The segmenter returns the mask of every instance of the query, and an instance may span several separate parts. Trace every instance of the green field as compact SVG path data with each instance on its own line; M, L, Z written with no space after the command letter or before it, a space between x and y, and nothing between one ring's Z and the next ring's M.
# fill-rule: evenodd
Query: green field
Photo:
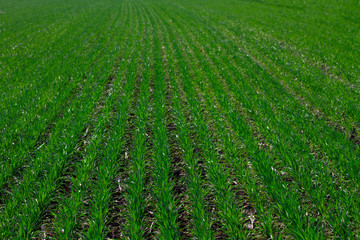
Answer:
M0 0L0 239L235 239L360 239L360 2L355 0L67 0Z

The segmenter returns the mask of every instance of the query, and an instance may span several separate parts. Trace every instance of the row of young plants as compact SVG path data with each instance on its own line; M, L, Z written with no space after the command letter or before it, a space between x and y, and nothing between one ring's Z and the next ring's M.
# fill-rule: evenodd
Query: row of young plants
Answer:
M230 123L226 122L226 115L221 107L216 102L213 91L218 89L212 89L209 86L207 73L213 72L214 70L209 71L207 68L205 73L201 62L204 56L194 55L195 50L193 44L196 45L196 40L193 39L187 42L182 40L184 46L183 53L185 55L185 59L192 59L193 64L188 62L187 65L193 72L192 78L196 87L195 88L198 93L203 99L202 111L204 119L206 119L208 126L212 126L213 133L219 143L217 143L217 153L221 155L222 163L229 173L229 174L235 176L231 179L243 188L245 187L252 194L257 194L261 191L259 187L256 186L258 183L254 177L250 173L250 169L245 169L248 167L244 157L241 154L244 147L243 143L238 144L233 133L230 129ZM263 212L267 199L260 199L262 196L257 196L251 200L255 200L258 207L258 212L262 214L261 222L263 222L267 231L270 236L274 237L272 234L272 224L273 226L272 212ZM225 104L229 104L226 92L218 93L217 97ZM243 223L247 220L254 221L255 216L245 216L246 212L242 212L242 218ZM181 28L181 36L179 32L176 34L179 35L186 39L185 35L190 36L189 31ZM238 205L243 204L245 202L237 200ZM232 112L235 110L226 108L226 111ZM180 26L170 26L175 29ZM257 236L254 232L252 236ZM242 230L246 233L247 229Z
M228 45L222 50L231 49L228 53L233 55L234 51L246 49L250 44L251 51L244 51L245 54L252 54L257 50L257 54L255 59L256 63L263 67L262 62L268 62L264 56L264 51L268 53L266 55L273 59L277 59L279 63L282 58L287 59L279 64L272 62L265 65L270 66L284 66L290 70L293 77L280 76L285 72L280 70L278 77L284 81L289 82L288 78L291 84L287 84L285 88L295 88L299 94L302 104L313 110L310 114L315 114L320 110L326 113L324 119L330 118L334 125L340 124L340 126L344 126L346 131L346 136L342 136L331 129L334 127L329 127L327 131L334 132L336 134L327 134L329 140L329 135L334 135L332 138L332 143L319 143L325 146L339 146L335 148L329 148L328 151L332 151L338 159L342 155L341 147L344 143L346 147L346 151L352 151L351 143L346 138L356 139L357 119L358 118L356 101L358 94L338 80L332 79L321 71L315 68L309 68L309 64L303 63L301 58L295 53L286 51L282 54L281 47L282 43L275 43L272 41L268 41L260 36L247 31L238 38L237 24L226 21L220 29L223 31L219 31L219 24L215 25L211 25L211 32L217 32L217 35L224 35L223 32L230 32L230 34L226 34ZM313 135L324 135L321 127L315 126L310 128L309 133L318 132ZM200 14L193 15L197 17L203 24L207 23L208 19L202 19ZM317 123L317 116L306 122L311 123ZM319 125L324 126L328 125L323 118ZM291 63L295 58L297 62L293 68ZM235 39L240 42L236 44L228 39ZM302 115L305 120L308 113L303 113ZM273 51L274 43L278 51ZM253 55L248 60L254 60ZM339 138L341 143L336 143ZM214 20L221 22L219 18ZM338 96L341 92L341 97L333 97ZM327 100L324 102L324 95ZM295 78L296 82L291 80ZM311 87L311 90L305 89ZM213 48L211 52L215 52ZM301 67L297 66L301 63ZM288 61L289 58L293 60ZM349 157L350 160L354 158Z
M182 161L184 161L184 171L187 175L180 180L185 183L187 191L188 203L179 203L189 205L184 209L190 213L191 225L189 229L191 235L198 239L213 239L214 237L211 231L211 217L206 206L205 198L209 191L209 190L204 181L202 171L199 166L200 156L194 153L195 151L195 142L191 139L195 134L191 131L187 116L188 114L188 110L184 109L183 102L186 102L185 97L177 85L179 80L179 72L175 70L174 65L176 60L173 54L169 54L169 52L174 52L171 43L173 39L170 39L168 31L164 25L164 20L162 19L157 21L159 26L158 32L160 45L163 46L160 52L162 56L162 60L164 69L164 81L171 90L172 112L174 116L174 121L176 128L176 140L182 152ZM150 8L152 11L154 16L160 16Z
M33 61L40 63L41 58L38 58L44 53L48 52L52 45L67 31L69 23L66 21L69 13L62 8L58 10L56 15L52 9L48 12L53 14L44 14L41 8L34 12L29 3L25 3L20 6L18 2L14 1L9 4L14 5L8 8L11 12L7 14L1 14L0 17L2 20L2 33L0 37L0 41L9 45L9 47L4 49L1 59L3 64L0 74L4 81L1 87L2 90L6 89L10 91L9 93L16 94L14 86L11 88L11 82L16 82L19 86L24 86L28 83L20 80L22 78L15 78L10 81L11 76L17 71L24 71L26 68L33 67L32 62ZM2 2L2 11L6 12L4 4ZM73 6L80 14L81 10L73 5ZM3 93L6 98L1 100L11 97ZM35 83L34 79L30 79ZM50 58L53 56L47 56Z
M53 231L58 239L70 239L76 236L81 237L85 236L91 239L103 238L106 232L104 227L106 214L102 215L106 207L102 203L99 207L95 201L89 208L87 202L91 202L91 197L102 194L101 200L106 200L103 189L106 189L105 193L109 193L109 183L103 182L104 175L100 173L101 181L101 185L96 181L100 165L101 158L108 157L104 154L109 153L107 149L101 150L104 146L114 149L114 144L117 143L115 136L111 136L108 143L106 137L107 131L121 133L121 127L123 127L123 122L120 126L110 124L110 121L117 121L118 117L113 118L112 113L127 106L123 106L125 94L121 94L125 87L123 79L117 76L119 69L123 69L125 64L123 58L127 59L133 50L132 48L122 49L118 53L120 57L115 60L108 78L107 89L102 95L103 100L100 98L100 113L94 112L99 115L94 123L95 127L90 124L89 128L94 128L92 135L86 148L81 160L76 162L73 167L75 169L71 176L71 185L67 187L72 190L69 192L65 192L59 196L60 200L59 205L54 213L54 227ZM129 31L128 27L132 23L130 17L124 18L130 11L125 5L121 7L121 14L113 28L117 30L110 38L116 49L119 43L129 41ZM84 229L83 224L89 220L89 229ZM95 216L102 217L101 221L94 219ZM116 156L116 151L114 151L113 156ZM93 199L100 200L97 196ZM112 158L113 162L117 159Z
M338 129L335 129L331 126L323 119L319 120L316 115L315 115L303 106L300 108L295 104L294 110L298 109L297 113L301 117L294 118L303 122L304 127L300 127L305 134L304 136L310 140L315 144L320 147L332 158L336 159L340 159L344 158L347 160L339 162L343 165L341 170L342 174L347 175L346 171L342 171L348 169L350 164L350 169L356 173L358 170L356 163L355 163L359 153L358 148L354 151L354 143L350 142L347 135L346 136L339 132ZM347 123L348 129L347 133L353 129L353 120L350 121L350 127ZM353 175L347 177L352 178L359 176L356 174L350 174ZM281 99L281 95L280 97L276 97L276 99ZM352 96L352 94L347 94L348 96ZM343 87L341 91L345 91ZM333 87L336 89L341 89L339 88ZM285 88L281 90L284 92ZM355 108L350 107L351 110ZM355 111L352 112L356 115ZM334 97L337 94L333 94ZM312 108L313 106L309 107Z
M154 37L152 46L154 62L153 66L152 77L154 82L153 87L154 88L153 95L154 102L153 107L153 117L154 122L152 127L153 137L153 142L152 177L154 184L152 191L152 195L155 206L155 218L158 229L158 238L163 240L170 239L180 239L179 224L179 211L178 207L179 203L174 194L175 178L174 173L175 169L175 165L173 157L170 153L170 138L174 135L171 128L173 120L170 111L172 104L171 97L165 77L162 54L161 55L163 45L160 38L160 20L152 10L151 13L149 7L145 5L146 10L154 27L152 33Z
M311 154L311 149L305 144L298 144L302 142L296 139L291 138L295 140L288 145L289 147L298 145L297 151L302 151L302 157L310 159L306 168L299 168L302 170L302 174L298 176L301 178L301 175L308 175L315 172L314 176L318 175L322 176L322 183L320 186L324 189L319 189L319 191L317 186L313 191L314 186L311 183L309 177L307 177L309 181L307 181L308 186L307 189L313 196L322 192L321 196L317 196L318 201L325 201L327 194L331 193L337 202L339 199L339 191L342 193L341 186L339 190L337 184L335 183L328 186L329 182L334 182L335 177L331 176L332 172L324 171L324 162L316 160ZM343 226L342 221L343 223L342 217L343 219L344 215L347 220L346 211L343 212L336 207L339 204L334 204L329 208L332 209L332 213L340 212L340 214L336 217L334 221L338 223L338 226L333 226L335 224L331 224L334 229L336 227L339 234L351 234L351 232L345 230L345 225L349 224L348 220ZM304 164L294 162L293 158L298 159L299 155L295 158L296 155L290 156L288 154L287 162L288 160L288 164L292 164L295 169L297 165L298 166L304 166ZM348 202L348 197L341 197L341 205L346 206ZM284 146L284 140L282 140L280 144L281 137L280 139L277 135L278 145L286 150L286 146ZM290 132L289 129L282 126L281 129ZM323 210L322 213L326 216L328 210ZM345 182L344 189L350 189ZM341 180L341 176L335 176L338 178L336 181ZM329 169L333 171L337 169L333 167ZM331 216L330 218L331 222L334 216ZM327 206L326 203L322 205L323 207ZM317 163L314 167L313 163ZM307 151L303 151L307 149Z
M84 90L89 92L80 95L78 101L68 109L61 120L56 124L57 128L52 134L52 138L44 148L42 152L29 162L29 167L23 171L19 182L10 187L11 197L5 200L3 208L1 211L2 215L1 224L2 230L2 234L16 235L25 238L30 236L36 226L42 213L50 203L51 197L58 186L57 183L74 151L79 138L83 133L85 124L89 119L91 111L95 105L98 96L93 95L94 93L99 95L105 86L105 80L102 87L100 81L95 83L89 80L89 84L84 86ZM97 87L97 91L93 91L93 87ZM28 224L30 226L22 226ZM40 205L43 208L39 209Z
M257 197L257 199L252 199L250 200L254 200L258 203L259 202L261 203L257 205L259 207L258 212L263 214L264 215L262 220L267 220L266 222L264 221L263 224L267 226L268 233L271 237L272 233L272 228L268 226L272 226L273 224L271 214L269 217L269 213L264 213L261 208L263 208L262 204L264 203L257 194L258 189L256 189L256 182L252 181L248 181L247 184L252 184L247 186L246 186L248 190L251 190L251 194ZM232 169L230 170L239 172L241 173L236 176L241 176L241 178L237 180L239 181L243 180L243 179L242 175L246 173L242 172L244 166L241 166L241 162L239 162L239 159L232 159L233 163L238 168ZM197 77L191 79L197 80L195 79L200 79L202 80L201 84L204 84L204 76L201 74L197 73ZM229 140L225 137L226 135L227 134L223 133L218 134L226 139L224 139L224 141ZM247 175L249 180L253 180L253 176L250 175L248 170ZM248 137L248 141L252 142L251 134L249 134ZM198 66L194 66L195 72L197 68L198 67L202 67ZM243 230L243 234L245 235L246 231L247 230ZM189 48L187 52L193 52ZM211 107L211 105L207 105L205 108ZM190 58L193 59L193 57L187 57L188 60ZM211 111L208 113L213 115ZM226 129L219 129L223 131ZM230 158L234 157L230 155L231 156ZM185 50L182 52L186 52ZM223 95L223 97L225 96L227 95ZM216 120L220 120L219 118ZM243 238L246 236L241 237ZM205 95L209 93L204 94ZM229 143L228 146L230 145Z
M250 106L251 104L254 105L254 102L251 102L251 103L250 102L248 106ZM344 201L344 199L342 199L343 201L342 204L346 204L346 201ZM207 72L211 72L212 70L208 69ZM337 218L337 220L342 219L339 217ZM330 180L328 178L325 178L325 180ZM230 76L226 76L228 79ZM247 89L247 88L242 88L242 89ZM340 232L343 231L339 229ZM209 50L204 52L208 52ZM318 165L320 167L321 165ZM237 89L239 89L238 87ZM310 188L309 190L311 190ZM203 58L203 55L202 58ZM344 234L344 233L341 233ZM208 38L207 38L208 39ZM256 95L256 94L255 94ZM268 127L268 126L267 127ZM286 129L287 130L287 129ZM310 155L311 156L311 155ZM289 160L290 160L290 159ZM345 200L346 200L346 199ZM340 215L341 216L341 215ZM339 222L338 223L339 223Z
M305 53L299 50L290 50L294 47L288 45L285 41L275 37L271 33L267 33L258 28L255 30L243 22L239 22L224 15L217 15L209 16L205 9L200 9L195 13L191 10L186 8L182 9L188 16L192 16L199 20L203 25L208 25L211 31L221 35L225 35L228 40L228 44L226 48L222 48L221 51L228 51L228 54L234 54L234 52L243 51L243 55L254 61L262 67L266 67L266 70L271 70L272 74L276 73L276 77L286 84L286 86L294 90L302 100L304 104L311 104L311 109L325 113L325 118L329 118L335 125L339 125L345 127L346 135L353 134L354 129L358 129L358 113L359 107L357 103L359 98L359 92L354 81L357 77L350 77L338 76L322 66L315 65L311 62L310 57L305 57ZM216 53L218 48L215 48L210 51ZM242 26L240 30L238 26Z
M57 94L49 93L52 95L52 100L47 99L43 104L34 103L34 107L39 109L31 109L31 114L26 117L20 119L13 125L7 127L8 131L4 135L1 147L2 156L1 167L2 175L1 173L0 186L2 187L9 181L11 176L19 169L26 160L41 151L42 145L46 143L55 124L60 118L62 111L66 105L69 105L86 81L87 75L91 77L91 66L96 63L101 55L97 50L86 54L81 59L74 54L74 59L80 60L83 65L78 67L78 72L72 73L73 77L69 80L63 79L63 83L56 90ZM87 27L87 32L94 25L91 21ZM105 38L103 41L104 47L109 40ZM110 23L107 30L112 29L112 24ZM97 41L96 37L90 41ZM54 73L64 70L60 69ZM78 51L83 51L86 49L81 49ZM60 66L62 64L54 64ZM28 96L27 99L32 98Z
M340 75L351 81L357 81L360 72L354 67L358 64L358 50L357 45L359 37L356 33L359 27L358 23L352 19L356 18L356 14L350 14L358 11L359 7L355 2L344 2L338 5L336 1L327 2L295 1L290 4L285 1L270 2L266 3L262 2L238 2L231 5L227 4L227 1L220 3L213 1L209 1L204 4L198 4L198 2L183 0L176 3L179 5L186 6L187 10L198 13L197 15L206 17L209 25L218 26L225 23L229 28L235 28L238 34L247 28L250 35L255 32L266 32L279 39L285 44L290 44L300 51L308 59L318 66L324 65L328 67L328 70L336 75ZM337 36L342 36L341 41ZM216 19L215 24L211 21Z
M250 54L252 58L261 63L261 66L272 73L291 93L298 97L301 102L320 117L330 121L331 124L339 128L344 128L346 136L353 134L354 129L358 129L357 123L359 119L357 100L359 97L359 91L351 80L345 77L334 75L322 67L316 66L301 53L281 41L268 34L264 33L249 34L244 33L239 38L235 29L229 28L229 23L220 28L224 35L232 39L236 39L236 45L244 49ZM249 43L250 38L254 40Z
M105 27L106 21L102 20L107 11L101 11L98 15L94 15L94 22L83 19L79 19L69 26L66 32L54 33L59 35L59 39L46 49L46 52L42 52L38 48L36 54L40 54L33 60L29 61L26 67L12 70L8 77L11 82L11 89L3 89L6 94L6 98L2 100L2 112L3 116L6 121L2 122L1 129L2 132L10 131L12 135L16 124L33 121L36 117L46 110L46 106L50 99L54 101L59 93L60 89L72 84L73 79L83 75L83 72L80 72L83 66L82 64L87 65L93 64L98 49L94 48L94 39L99 38L99 30ZM27 54L21 55L22 59L17 59L12 63L8 63L9 66L17 66L16 62L24 62L22 58L26 59ZM61 38L62 34L70 34L71 37L65 38ZM80 58L84 60L79 64L73 64ZM77 43L85 41L87 43L79 47ZM14 86L17 79L22 80ZM35 33L28 32L28 35L34 35ZM38 39L39 42L44 42L44 39ZM79 29L79 25L84 27ZM21 132L22 128L17 131Z
M207 72L212 72L214 70L212 69L207 69ZM209 51L204 51L207 52ZM229 77L228 75L227 77ZM253 104L252 102L251 104ZM198 26L198 25L197 24L197 26ZM207 39L208 39L208 38L207 37ZM202 57L203 59L203 56Z
M315 172L315 176L321 176L318 184L323 189L314 190L310 180L308 182L308 191L313 192L322 192L321 196L317 196L317 201L324 202L326 197L330 193L336 204L329 206L333 213L328 216L326 208L327 203L321 204L324 208L322 212L332 223L332 228L336 228L339 234L351 234L351 232L347 231L345 226L349 226L349 218L346 213L351 211L349 203L350 201L356 210L358 205L354 192L357 187L356 174L351 174L357 172L357 166L353 164L357 159L356 154L351 145L340 133L335 130L328 127L325 122L316 123L316 119L309 117L314 124L309 125L306 118L295 119L297 126L292 130L281 125L278 125L278 129L284 134L291 133L296 136L289 139L293 140L288 144L288 149L291 148L301 152L296 155L291 155L287 154L287 160L289 164L301 166L292 160L295 156L309 159L309 164L307 168L303 168L300 176ZM284 96L268 98L266 102L276 102L279 107L283 112L282 116L284 120L291 115L294 119L297 117L294 113L298 109L306 114L311 115L302 107L297 105L296 101L290 98L292 103ZM312 156L313 146L307 146L309 139L313 143L323 148L319 149L329 156L319 160ZM271 136L277 140L277 145L286 151L286 146L280 136ZM355 180L353 186L348 186L348 182L343 182L343 177L346 179L350 174L350 179ZM267 91L281 93L281 87ZM340 156L345 153L347 158L351 161L350 164ZM305 137L301 135L295 135L299 129L305 133ZM314 133L314 129L320 129L326 134ZM340 152L340 148L333 148L336 146L346 146L344 150ZM351 221L358 222L355 211L351 214L356 218ZM328 165L328 170L324 172L324 163ZM349 174L345 172L348 168L353 169ZM339 204L347 210L339 210ZM286 111L280 106L288 105ZM268 127L266 122L263 126L264 130ZM288 120L290 125L294 125L291 120ZM341 161L331 161L338 158ZM279 132L272 134L279 135ZM267 81L267 87L270 81ZM339 167L340 163L343 168ZM339 216L336 212L340 212ZM332 216L336 213L336 217ZM329 185L330 181L333 184Z
M4 236L15 236L23 238L27 238L34 235L39 226L42 217L45 211L55 196L56 191L59 186L60 180L65 170L69 165L69 161L72 157L76 147L80 143L79 137L84 133L87 121L88 122L94 107L96 106L101 94L106 88L108 81L108 75L111 70L112 65L108 64L114 61L114 48L116 51L116 45L112 44L107 50L100 62L92 71L93 77L87 80L83 90L67 111L64 111L63 118L56 123L56 127L48 144L44 146L44 150L27 164L30 166L22 173L19 183L11 187L11 197L5 201L3 205L1 226L4 231L1 231ZM108 38L112 38L109 34Z
M183 47L184 42L176 37L180 34L173 26L165 25L165 32L168 32L173 46L173 52L176 58L174 61L175 68L172 72L181 76L180 78L176 77L177 81L177 88L180 87L185 95L190 111L192 123L190 123L194 129L198 138L200 154L204 162L204 171L206 175L206 179L210 185L210 191L207 197L214 197L209 201L214 201L216 212L213 217L219 218L220 228L215 230L213 225L213 231L217 231L218 235L221 231L232 239L242 239L246 237L246 232L242 220L241 210L236 203L234 192L231 191L231 187L229 174L224 167L218 154L215 148L215 140L202 113L200 101L202 97L197 95L193 83L195 75L191 66L186 59L190 59ZM177 19L172 19L173 23ZM200 237L204 239L205 235ZM178 44L178 42L183 44Z
M272 35L296 46L313 62L320 67L326 65L329 71L342 76L349 81L354 82L359 78L359 71L354 67L360 63L356 56L359 54L358 46L359 36L355 34L359 28L359 24L354 24L356 21L350 19L355 16L354 12L359 11L359 6L353 2L344 2L339 5L335 1L329 2L318 2L314 4L309 1L302 3L299 1L294 3L294 6L300 6L304 4L305 11L298 11L296 15L293 11L285 11L285 14L279 14L272 29ZM257 27L264 24L269 17L264 14L259 14L264 16L252 26ZM281 6L275 6L267 10L280 12ZM302 21L301 27L295 23L298 21ZM299 39L302 35L306 35L301 40ZM342 36L341 40L336 36Z
M26 120L22 121L22 128L17 128L14 130L20 134L13 134L10 139L5 137L5 141L3 143L4 151L1 168L5 171L2 175L1 186L5 184L9 177L22 163L30 154L32 155L43 146L41 146L46 140L53 125L58 120L62 113L58 108L63 109L66 105L71 104L71 100L74 98L78 91L80 91L84 81L83 76L78 79L68 88L64 88L63 94L59 94L56 99L56 100L48 104L42 115L36 115L35 120L28 123ZM26 128L26 133L23 128Z
M23 39L37 27L46 27L51 20L55 26L48 43L21 48L16 54L38 51L37 56L44 56L54 48L54 55L34 62L27 60L14 73L10 68L0 73L0 77L34 72L14 90L12 97L7 96L1 101L17 108L3 114L0 131L5 137L1 144L0 181L0 237L25 239L50 236L62 239L76 238L103 239L114 229L113 223L120 223L123 236L132 239L154 238L167 239L181 239L188 230L190 236L199 239L242 239L259 237L309 239L342 238L347 239L356 238L359 233L359 167L357 163L360 149L326 119L318 117L314 110L320 110L334 122L339 122L349 132L358 119L356 101L358 94L354 89L346 94L351 80L326 84L322 82L334 80L316 66L307 69L310 60L296 56L290 47L274 52L269 49L274 45L281 48L284 44L270 34L263 37L262 33L243 30L241 37L237 36L241 22L217 14L211 2L204 3L204 8L195 13L184 1L143 1L121 2L107 0L89 7L79 7L80 13L66 10L66 14L74 14L76 20L68 26L59 22L44 7L42 22L26 31L12 34ZM175 176L175 161L170 144L173 140L180 147L180 167L186 175ZM124 202L116 202L116 186L123 187ZM184 212L188 212L188 227L181 226ZM185 190L175 194L175 185L183 185ZM20 108L27 108L23 116L18 119ZM62 7L78 5L69 1ZM336 95L342 95L336 101L331 98ZM299 81L287 80L299 76ZM65 43L70 43L71 48L65 48ZM87 21L93 12L93 21ZM8 64L18 57L14 55ZM62 61L70 64L64 67ZM86 42L81 46L75 43ZM232 11L218 8L224 12Z
M125 25L131 36L126 42L131 43L128 45L124 44L125 49L129 51L122 59L119 69L121 72L120 77L125 83L124 87L120 90L121 94L116 105L116 113L112 121L112 128L109 134L109 140L99 160L98 169L96 173L96 181L93 182L92 189L97 189L97 191L92 191L91 198L89 221L89 227L85 236L90 239L101 239L106 237L111 228L109 225L111 218L124 218L124 216L109 216L111 208L115 205L113 196L116 188L122 183L114 181L118 176L122 164L128 165L128 163L122 163L123 158L119 156L124 153L124 148L127 141L126 136L126 132L129 116L134 99L135 89L139 86L136 86L136 79L140 69L138 65L140 61L138 51L141 47L139 39L143 38L144 29L143 24L140 20L134 17L139 16L139 8L134 4L126 4L130 7L126 12L129 19L129 25Z
M134 117L132 121L134 125L132 148L129 155L130 160L128 164L128 178L126 182L125 197L126 201L125 212L126 216L125 235L130 239L144 239L147 226L145 220L145 210L147 205L146 190L147 175L146 170L148 166L149 148L149 141L148 137L150 114L150 80L151 54L148 54L151 48L152 39L151 26L150 26L143 8L140 4L136 4L138 9L137 13L134 17L139 23L139 35L136 47L137 51L137 55L131 71L136 85L137 91L134 97L134 102L137 102L133 106Z

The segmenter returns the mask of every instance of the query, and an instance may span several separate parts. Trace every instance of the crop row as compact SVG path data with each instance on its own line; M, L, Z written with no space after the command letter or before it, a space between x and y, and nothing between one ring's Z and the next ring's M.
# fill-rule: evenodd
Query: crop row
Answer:
M3 136L0 147L0 238L7 239L53 238L58 239L103 239L107 238L156 239L327 239L331 238L352 239L359 236L360 213L359 190L358 104L357 71L350 71L357 60L345 54L356 45L356 37L336 43L333 37L324 40L323 49L311 52L326 34L316 34L316 28L349 37L357 25L347 27L348 33L341 29L352 19L344 19L335 25L334 15L313 15L323 3L272 1L227 1L218 3L214 1L162 0L107 0L53 1L35 0L11 11L11 3L4 4L5 14L0 12L0 19L7 19L0 42L9 47L0 58L5 67L1 67L0 76L5 82L0 88L0 132ZM300 21L303 15L308 17L298 31L309 34L300 44L292 21ZM351 4L328 10L338 16ZM278 12L279 16L271 16L266 10ZM316 19L334 23L334 28ZM273 28L265 23L274 20ZM260 14L257 20L250 14Z

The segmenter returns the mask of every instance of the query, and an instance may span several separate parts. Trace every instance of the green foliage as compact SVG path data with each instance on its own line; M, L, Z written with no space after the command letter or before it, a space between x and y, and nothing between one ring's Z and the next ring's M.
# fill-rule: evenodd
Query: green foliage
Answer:
M133 0L54 0L8 1L0 0L0 135L0 239L151 239L358 239L360 232L359 163L360 121L359 2L353 1L224 0Z

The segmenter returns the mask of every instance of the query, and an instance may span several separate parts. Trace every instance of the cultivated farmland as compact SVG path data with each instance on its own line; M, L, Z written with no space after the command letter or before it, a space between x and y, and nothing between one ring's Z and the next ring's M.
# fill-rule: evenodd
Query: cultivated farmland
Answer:
M0 239L315 239L360 239L360 4L357 0L121 0L0 0Z

